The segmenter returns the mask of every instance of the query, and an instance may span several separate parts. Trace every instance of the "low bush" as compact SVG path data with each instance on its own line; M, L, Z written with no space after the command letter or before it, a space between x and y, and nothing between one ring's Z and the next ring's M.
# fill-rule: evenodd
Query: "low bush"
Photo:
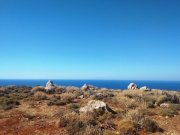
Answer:
M160 115L163 116L167 116L172 117L178 113L176 111L169 108L164 108L160 110Z
M125 119L129 120L133 122L137 128L142 128L143 127L143 123L145 119L146 110L140 109L135 109L137 110L132 110L127 113L125 117Z
M62 100L54 99L49 99L51 100L47 102L48 107L49 106L55 105L59 106L58 105L62 106L67 104L70 103L66 100Z
M149 119L146 119L143 124L144 129L149 132L155 132L159 130L159 127L156 122L153 121Z
M63 128L61 127L66 127L68 123L68 119L66 117L62 116L60 116L58 123L58 127Z
M89 114L81 113L80 112L79 119L88 125L96 126L98 123L97 118L92 114L94 113L87 113Z
M180 104L171 104L170 107L170 109L177 112L180 111Z
M37 91L39 92L36 92L34 96L35 98L35 100L46 100L47 98L46 94L43 92Z
M104 130L98 127L99 126L93 126L90 125L86 126L86 128L82 131L80 131L79 135L103 135L104 134Z
M167 102L168 99L167 98L165 95L161 95L163 96L159 96L156 101L156 102L159 106L161 103Z
M71 103L67 106L69 110L77 112L80 106L79 105L74 103Z
M104 113L104 114L99 116L98 119L101 123L106 122L104 121L109 120L113 118L114 117L116 116L110 112L108 112Z
M55 88L55 93L57 94L61 94L65 92L66 91L64 87L61 87L59 86Z
M171 103L178 104L180 103L180 96L179 98L176 94L172 94L164 93L164 95L159 96L156 101L156 102L159 106L161 103L166 103L167 102Z
M155 108L155 102L151 101L150 101L148 102L147 103L147 107L150 108Z
M69 86L65 88L68 93L72 93L76 91L77 91L81 90L77 87L71 86Z
M61 99L66 101L70 103L73 102L74 99L77 98L76 95L75 95L72 93L64 93L62 94L61 95Z
M118 127L117 128L120 133L120 135L136 135L136 130L135 130L133 122L129 120L123 120L118 123Z
M40 92L38 91L44 92L45 90L45 88L41 86L37 86L33 88L32 88L31 92L35 93L36 92Z
M19 101L15 99L14 100L11 96L10 98L8 97L0 97L0 109L2 109L6 110L11 109L19 105L20 105Z
M28 119L29 120L33 120L36 116L33 114L29 113L25 113L24 112L23 117Z
M73 120L69 123L68 124L66 127L66 129L68 133L68 135L78 135L81 131L81 129L82 131L84 127L85 129L85 126L83 122L78 120L78 119L74 120Z

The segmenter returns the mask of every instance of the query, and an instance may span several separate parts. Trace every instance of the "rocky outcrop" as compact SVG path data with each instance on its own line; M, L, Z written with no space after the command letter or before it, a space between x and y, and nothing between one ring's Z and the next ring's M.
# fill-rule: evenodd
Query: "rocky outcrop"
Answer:
M87 91L88 90L97 90L98 88L94 86L85 84L81 87L81 90Z
M114 111L107 106L107 104L101 101L95 100L90 100L87 105L88 106L82 107L81 107L79 111L82 112L86 113L91 112L93 112L95 110L101 110L105 112L111 112L116 113Z
M148 91L152 90L146 86L144 86L139 89L141 90Z
M134 83L130 83L128 86L128 90L134 90L138 89L138 86Z
M53 83L53 81L49 80L46 84L46 85L45 89L47 93L50 93L55 91L55 87Z
M81 88L81 90L85 91L89 89L89 86L86 84L84 84Z

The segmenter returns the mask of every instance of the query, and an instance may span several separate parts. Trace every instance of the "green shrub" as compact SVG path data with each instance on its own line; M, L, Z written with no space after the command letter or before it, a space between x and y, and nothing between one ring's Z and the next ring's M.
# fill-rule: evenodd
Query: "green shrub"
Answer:
M97 126L93 126L90 125L86 126L86 128L84 130L80 131L79 135L103 135L104 134L104 130L103 130Z
M168 102L176 104L179 104L180 102L180 98L175 94L171 94L173 95L165 93L165 95L162 95L157 98L156 102L158 105L162 103Z
M118 123L118 127L117 128L120 133L120 135L136 135L136 130L135 130L133 122L128 120L123 120Z
M137 110L132 110L127 113L125 117L125 119L132 121L137 129L137 130L142 128L143 127L143 123L145 119L146 111L147 110L139 109L135 109Z
M114 114L110 113L111 112L108 112L104 113L104 114L99 116L98 120L101 122L106 122L104 121L109 120L114 117Z
M71 103L67 106L69 110L70 109L72 111L77 111L78 110L80 106L77 104Z
M149 119L146 119L143 124L144 129L149 132L154 132L158 131L159 127L158 127L157 123Z
M46 94L43 92L36 92L34 96L36 100L46 100L47 98Z
M63 128L61 127L66 127L68 123L68 121L64 116L60 116L58 123L58 127Z
M164 108L160 110L160 115L165 116L173 117L173 116L177 114L177 112L176 111L169 108Z
M74 120L67 124L66 129L68 133L68 135L77 135L82 129L83 131L83 129L85 126L83 122L78 120L77 118L76 120Z
M148 103L147 101L147 107L150 108L155 108L155 105L153 101L149 101Z
M11 109L17 106L18 105L20 105L19 101L15 99L14 100L11 96L10 98L8 97L0 97L0 108L6 110Z
M75 98L77 98L76 95L75 95L72 93L62 93L61 95L61 99L70 103L72 103Z
M46 103L48 104L46 105L50 106L54 105L61 106L65 105L69 103L67 100L60 100L56 99L52 99Z
M23 116L23 117L28 119L29 120L33 120L36 116L33 114L28 113L24 113Z
M45 90L45 88L41 86L37 86L33 88L32 88L31 92L35 93L36 92L40 92L38 91L44 92Z
M180 104L171 104L170 107L170 109L177 112L180 111Z

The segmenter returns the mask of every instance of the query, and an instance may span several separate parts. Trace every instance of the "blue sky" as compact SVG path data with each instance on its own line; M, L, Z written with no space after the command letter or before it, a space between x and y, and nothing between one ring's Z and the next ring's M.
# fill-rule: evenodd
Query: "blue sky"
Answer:
M89 0L0 0L0 78L5 79L50 79L93 79L148 80L180 80L180 0Z

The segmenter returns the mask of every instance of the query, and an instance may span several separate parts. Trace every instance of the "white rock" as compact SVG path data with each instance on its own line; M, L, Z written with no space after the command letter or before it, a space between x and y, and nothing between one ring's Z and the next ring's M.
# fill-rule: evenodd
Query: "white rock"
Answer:
M80 99L83 99L84 97L84 95L79 96Z
M90 100L87 105L88 106L82 107L81 107L79 111L82 112L86 113L89 112L93 112L95 110L101 109L106 112L109 112L111 110L107 105L107 104L101 101L95 100Z
M144 86L140 88L140 90L149 91L150 91L150 88L146 87L148 86Z
M81 88L81 90L85 90L85 91L89 89L89 86L86 84L84 84Z
M54 83L53 85L53 81L49 80L46 84L45 90L48 92L53 91L55 88Z
M160 107L165 108L169 108L170 106L170 104L166 103L162 103L161 105L160 103Z
M90 85L84 84L81 88L81 90L86 90L84 91L89 90L97 90L99 88L92 85Z
M130 83L128 86L128 90L133 90L138 89L138 86L134 83Z

